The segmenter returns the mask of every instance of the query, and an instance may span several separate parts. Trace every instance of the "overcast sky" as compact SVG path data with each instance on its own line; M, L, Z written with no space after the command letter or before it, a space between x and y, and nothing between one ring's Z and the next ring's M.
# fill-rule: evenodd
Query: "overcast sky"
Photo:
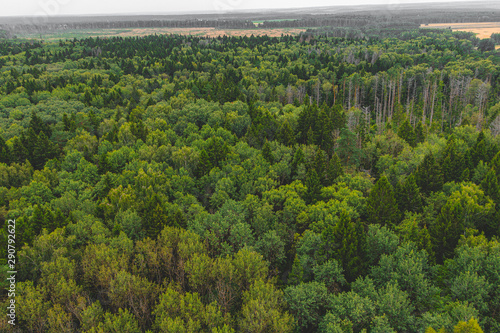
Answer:
M339 0L225 0L110 0L0 0L0 16L42 16L65 15L106 14L164 14L194 11L200 12L229 11L243 9L282 8L345 5L376 4L389 4L395 6L402 3L449 2L454 2L462 0Z

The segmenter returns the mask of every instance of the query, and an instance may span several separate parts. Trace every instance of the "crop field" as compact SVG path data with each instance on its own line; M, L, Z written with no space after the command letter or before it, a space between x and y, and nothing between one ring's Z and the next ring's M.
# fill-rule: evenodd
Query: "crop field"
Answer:
M450 28L454 31L466 31L476 33L478 38L489 38L492 33L500 33L500 22L481 22L477 23L439 23L435 24L421 25L422 28L444 28L442 29Z
M102 37L109 37L118 36L122 37L139 36L144 36L154 34L167 34L190 35L204 37L216 37L225 35L230 36L258 36L267 35L271 37L278 37L282 35L297 35L306 30L305 28L283 28L257 29L227 29L205 28L123 28L119 29L93 29L71 30L61 30L39 34L29 34L18 36L26 38L41 38L47 41L71 38Z

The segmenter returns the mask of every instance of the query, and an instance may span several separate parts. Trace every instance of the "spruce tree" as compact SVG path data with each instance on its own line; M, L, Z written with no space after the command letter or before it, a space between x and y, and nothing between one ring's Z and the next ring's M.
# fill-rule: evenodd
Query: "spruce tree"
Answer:
M328 164L327 171L327 186L328 186L332 185L337 178L344 175L344 172L340 159L336 153L333 153L333 154Z
M295 143L295 139L294 135L293 130L288 121L286 119L281 125L278 132L278 138L279 142L280 142L286 146L291 146Z
M199 162L197 168L197 173L198 177L204 176L204 175L208 174L213 167L208 154L205 149L203 149L200 154L199 158Z
M442 164L443 180L444 182L448 182L453 181L457 182L461 180L463 172L465 168L465 161L463 156L458 150L456 146L456 142L455 138L452 134L448 140L447 145L444 151Z
M441 190L443 183L443 176L440 165L436 161L432 153L425 156L423 161L417 168L415 176L417 184L421 190L421 192L425 194L429 194L433 192Z
M398 130L398 136L407 142L411 147L415 147L417 142L416 143L416 138L415 133L413 128L410 124L408 120L405 120Z
M323 186L326 186L326 175L327 165L325 153L320 149L319 148L316 154L314 162L314 166L319 178L320 182Z
M415 140L416 144L421 143L425 141L425 136L423 127L421 122L419 121L416 126L415 131Z
M368 222L376 224L385 225L393 227L398 223L400 214L392 187L386 177L382 176L371 190L367 203Z
M307 171L306 181L306 185L307 189L306 196L305 200L307 204L313 204L319 200L321 193L321 183L319 177L315 169L311 169Z
M500 204L500 187L497 175L496 174L492 167L484 179L481 183L481 187L484 191L484 193L492 199L497 205Z
M2 163L9 164L11 160L11 154L10 150L2 136L0 136L0 163Z
M352 221L349 215L346 211L342 211L339 217L339 220L330 232L326 228L322 235L323 247L327 246L326 259L334 258L340 262L344 269L347 281L354 281L361 272L362 270L364 242L364 238L365 236L361 224ZM326 245L332 242L333 240L333 245Z
M300 164L304 163L305 157L303 152L301 148L299 147L295 152L292 160L291 169L291 174L292 176L296 175L297 171L298 168Z
M266 141L262 149L262 155L266 161L270 163L270 164L274 163L274 157L269 143L266 139Z
M404 181L397 184L396 191L396 195L398 207L402 213L407 212L420 212L422 208L422 199L419 188L416 183L414 174L410 174Z

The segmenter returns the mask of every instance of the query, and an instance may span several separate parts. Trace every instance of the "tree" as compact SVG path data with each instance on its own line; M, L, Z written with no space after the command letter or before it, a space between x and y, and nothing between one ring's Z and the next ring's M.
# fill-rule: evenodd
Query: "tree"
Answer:
M448 140L447 145L444 151L442 163L441 163L444 181L445 182L456 181L460 181L463 175L463 173L466 167L463 155L457 150L455 137L452 135Z
M271 164L274 162L274 157L269 143L266 139L266 141L262 149L262 154L265 160Z
M271 332L276 332L285 333L292 332L295 326L294 320L292 316L283 310L283 292L275 288L271 283L258 279L250 287L243 295L243 304L241 310L241 318L238 324L240 332L254 332L258 333Z
M415 147L417 142L416 136L413 128L410 124L408 120L405 120L398 130L398 136L407 142L411 147Z
M286 146L292 146L295 142L295 138L292 127L290 125L287 119L281 125L278 131L277 137L280 142Z
M9 164L11 160L11 153L10 149L5 142L5 141L1 135L0 137L0 163L2 163Z
M353 281L362 270L363 266L365 243L365 237L363 229L360 223L352 222L350 217L346 211L342 211L338 221L334 226L329 226L321 232L322 246L320 254L327 260L332 258L337 260L341 263L348 281Z
M434 157L432 153L425 156L423 161L417 168L415 175L415 179L417 184L423 193L428 195L432 192L441 190L443 183L443 176L442 172L441 167L437 162Z
M395 227L400 217L399 211L392 187L385 176L382 176L377 182L370 192L367 202L367 213L369 222L382 225L386 225L390 227Z
M361 161L362 156L363 158L363 150L358 147L356 134L352 132L347 128L343 128L341 131L338 141L337 140L338 146L336 152L340 158L344 161L345 164L353 164L357 166Z
M398 207L402 213L407 212L418 212L422 210L423 203L419 187L417 186L414 174L412 173L406 178L404 182L398 182L395 193L397 200Z
M495 49L495 42L491 39L481 39L478 45L478 49L482 51L483 52L494 51Z
M419 121L415 129L415 142L416 144L421 143L425 141L425 136L423 127L421 121Z
M328 186L332 185L337 178L343 176L344 172L343 167L339 158L337 154L334 152L328 163L327 169L326 186Z
M160 234L160 232L164 227L172 222L170 220L164 205L159 195L154 193L150 198L146 198L146 201L142 210L142 216L143 226L148 237L155 238Z
M321 195L321 182L316 170L312 169L308 170L306 180L307 194L306 192L305 199L306 203L311 204L312 204L319 200Z
M313 282L303 283L296 286L292 286L285 289L284 293L284 297L288 304L291 313L297 320L297 324L301 329L303 331L316 331L319 322L326 312L327 298L328 295L326 286L323 283Z
M472 318L467 322L461 321L454 327L453 333L483 333L483 331L479 325L476 319Z

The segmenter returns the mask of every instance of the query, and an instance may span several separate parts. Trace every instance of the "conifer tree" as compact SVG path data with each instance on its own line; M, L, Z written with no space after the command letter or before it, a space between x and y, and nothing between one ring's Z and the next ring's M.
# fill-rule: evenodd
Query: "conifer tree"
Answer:
M286 119L281 125L278 132L278 140L283 144L286 146L291 146L295 143L295 139L294 134L292 128L289 123Z
M300 164L304 163L305 156L301 148L299 147L295 152L292 161L291 168L291 172L292 176L296 175L297 171L298 168Z
M410 124L408 120L405 120L398 130L398 136L407 142L411 147L415 147L417 142L416 141L416 136L413 128Z
M463 156L458 150L456 146L456 141L454 135L451 135L448 140L447 145L444 151L442 165L443 178L444 182L456 181L460 181L462 177L463 172L465 168L465 161Z
M326 186L326 174L327 166L325 154L322 149L318 149L318 150L315 157L314 163L314 167L318 175L320 182L323 186Z
M266 139L266 141L262 149L262 155L266 161L270 163L270 164L274 163L274 157L269 143Z
M492 168L486 175L484 179L481 183L481 187L484 191L484 193L492 199L495 203L500 204L500 185L495 170Z
M197 173L199 177L208 174L213 167L213 166L208 155L208 154L204 148L200 153L199 157L199 161L197 169Z
M421 190L422 193L427 194L437 191L441 190L443 183L443 176L440 165L436 161L432 153L425 156L423 161L417 168L415 176L417 184Z
M11 160L11 154L10 150L2 136L0 136L0 163L2 163L9 164Z
M328 164L327 171L327 186L332 185L337 178L344 175L344 172L340 159L336 153L333 153L333 154Z
M415 140L416 144L424 142L425 138L424 130L421 122L419 121L416 126L415 131Z
M488 162L488 148L485 140L485 136L483 132L481 131L478 136L475 145L472 147L471 154L473 166L476 167L482 159L484 162Z
M338 221L330 232L327 227L322 234L323 247L324 246L333 241L333 245L326 246L328 249L325 258L328 259L333 258L339 261L342 265L344 269L346 278L349 281L354 281L361 271L363 258L362 249L364 249L364 234L362 226L352 221L349 215L346 211L342 211Z
M315 169L309 169L307 173L306 182L307 191L305 201L309 204L313 204L317 201L319 200L321 193L321 183L319 177Z
M392 187L385 176L382 176L371 190L367 203L367 213L369 222L372 223L394 227L399 220L399 211Z
M418 187L415 180L415 176L411 173L404 181L397 184L396 191L396 195L398 207L402 213L407 212L417 212L421 211L422 207L422 198Z

